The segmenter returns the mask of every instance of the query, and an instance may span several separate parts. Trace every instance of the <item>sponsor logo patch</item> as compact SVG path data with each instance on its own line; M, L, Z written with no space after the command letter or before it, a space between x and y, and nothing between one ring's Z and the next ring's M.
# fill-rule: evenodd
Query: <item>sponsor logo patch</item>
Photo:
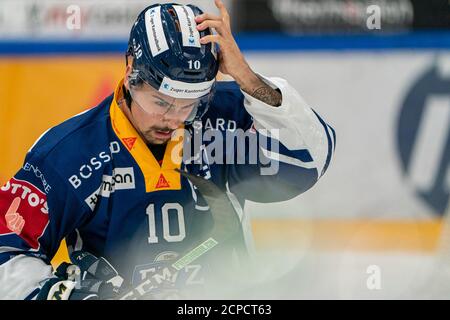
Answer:
M86 204L90 207L93 212L97 204L100 197L109 198L111 194L118 190L128 190L135 189L135 181L134 170L131 166L127 168L115 168L112 176L107 175L103 175L102 183L98 189L88 197L85 200Z
M173 80L165 76L158 91L175 98L186 99L196 99L204 96L210 93L212 86L215 81L213 78L213 80L199 83L189 83Z
M71 176L68 180L74 189L78 189L82 184L86 180L90 179L96 171L100 170L104 165L112 161L113 154L118 154L121 150L120 144L117 140L110 143L109 152L107 151L100 152L97 156L93 157L87 162L80 166L79 172Z
M42 236L49 221L46 194L31 183L13 178L0 188L0 236L14 233L21 237L32 249L39 249L38 239Z
M150 48L151 52L154 57L169 49L166 37L164 33L161 16L161 7L160 6L149 9L145 14L145 22L148 41Z
M170 186L168 182L162 173L159 178L155 188L158 189L165 188L169 188Z
M127 138L123 138L122 140L125 145L130 152L134 146L135 143L137 139L136 137L131 137Z
M36 177L42 181L42 184L44 188L45 193L47 193L48 194L51 189L51 187L46 180L43 174L38 167L34 165L27 162L23 167L23 170L34 173Z
M180 6L177 5L173 6L176 11L177 15L179 19L182 35L183 47L194 47L201 48L200 39L200 35L197 29L197 25L195 21L195 15L190 7L186 6Z

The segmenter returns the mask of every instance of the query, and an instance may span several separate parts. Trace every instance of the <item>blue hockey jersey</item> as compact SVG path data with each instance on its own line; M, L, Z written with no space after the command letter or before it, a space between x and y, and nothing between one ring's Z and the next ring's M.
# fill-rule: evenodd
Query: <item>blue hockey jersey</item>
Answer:
M283 103L280 107L269 106L241 91L236 82L218 82L211 106L202 121L185 128L177 139L168 142L162 164L158 162L120 108L117 102L121 95L122 81L117 87L116 92L94 108L70 119L46 132L30 149L22 167L13 178L0 188L0 299L34 298L44 280L52 276L51 260L58 248L62 239L66 239L69 250L82 250L107 258L127 282L135 284L145 279L146 270L166 257L178 254L204 238L213 223L208 205L194 185L175 170L184 170L212 181L227 194L242 222L242 227L236 246L251 247L250 223L243 211L245 201L272 202L288 200L310 189L328 168L335 145L335 132L303 100L294 88L281 78L264 78L267 83L281 91ZM249 142L240 141L231 133L240 131L256 139L257 161L252 163L251 152L245 149ZM223 155L218 155L218 133L222 138ZM203 140L195 143L199 131ZM181 155L177 161L173 154Z

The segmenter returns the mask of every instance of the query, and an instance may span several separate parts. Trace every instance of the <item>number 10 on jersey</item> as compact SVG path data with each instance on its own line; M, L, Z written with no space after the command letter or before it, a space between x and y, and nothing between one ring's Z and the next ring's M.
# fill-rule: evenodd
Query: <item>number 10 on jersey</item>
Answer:
M156 229L162 227L162 231L163 237L167 242L179 242L183 241L186 236L184 214L183 207L178 203L167 203L162 206L161 211L162 216L160 220L163 223L156 225L156 218L155 205L151 204L147 207L146 212L148 217L149 227L149 234L148 241L151 245L159 242L159 238L156 234ZM176 219L175 219L178 223L178 234L172 234L170 231L169 214L176 214Z

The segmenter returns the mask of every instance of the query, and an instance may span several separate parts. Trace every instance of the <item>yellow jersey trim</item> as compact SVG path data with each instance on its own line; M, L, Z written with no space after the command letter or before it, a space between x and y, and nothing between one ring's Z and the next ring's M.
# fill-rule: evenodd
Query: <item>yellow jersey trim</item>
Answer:
M180 170L182 157L183 148L184 130L177 130L172 138L167 144L161 167L146 144L118 105L117 101L123 97L122 89L123 81L121 79L115 91L113 100L110 107L110 115L113 130L123 145L130 153L138 165L143 174L147 193L164 190L181 190L181 176L175 169Z

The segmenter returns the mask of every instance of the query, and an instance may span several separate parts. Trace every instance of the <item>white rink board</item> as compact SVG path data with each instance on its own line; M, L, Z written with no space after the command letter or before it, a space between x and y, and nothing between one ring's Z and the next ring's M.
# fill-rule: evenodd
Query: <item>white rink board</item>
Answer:
M135 20L140 12L148 6L157 3L170 3L175 1L164 0L155 1L139 0L80 0L76 1L68 0L0 0L0 38L7 39L45 39L58 40L71 39L110 40L115 39L127 41L131 25ZM193 4L198 6L204 11L215 14L219 13L213 1L195 0L179 0L175 2L182 5ZM229 0L223 1L232 15L232 6ZM79 13L82 18L79 19L75 16Z
M401 253L387 253L328 252L312 253L305 256L296 256L295 252L283 253L273 251L260 253L261 264L259 269L252 275L255 280L258 273L262 275L271 273L270 280L261 282L239 291L231 293L229 297L247 299L372 299L449 299L450 291L447 284L450 278L439 278L436 267L436 257L431 254L424 255ZM373 273L370 268L377 268L377 274ZM373 275L379 277L374 281Z
M295 86L308 103L329 123L334 127L337 133L337 146L335 156L328 171L321 181L311 190L299 197L285 203L265 205L248 204L248 208L254 217L260 217L369 218L394 219L426 219L434 217L433 210L425 201L416 195L421 182L413 177L421 175L420 169L430 175L436 172L435 168L423 168L424 164L419 163L416 172L404 174L401 164L397 142L397 132L400 111L406 96L418 79L435 66L440 77L450 80L450 51L382 51L378 52L362 51L331 51L326 52L258 53L246 53L251 65L256 71L268 76L281 76ZM430 140L423 144L427 151L437 154L437 160L450 150L444 150L442 145L433 146ZM436 127L448 127L448 123L442 124L440 119L431 118L431 126L436 121ZM450 101L450 85L447 96L438 95L442 102ZM447 170L447 190L450 190L450 170ZM442 114L448 114L441 106ZM431 166L440 164L435 161ZM436 179L435 174L430 177Z

